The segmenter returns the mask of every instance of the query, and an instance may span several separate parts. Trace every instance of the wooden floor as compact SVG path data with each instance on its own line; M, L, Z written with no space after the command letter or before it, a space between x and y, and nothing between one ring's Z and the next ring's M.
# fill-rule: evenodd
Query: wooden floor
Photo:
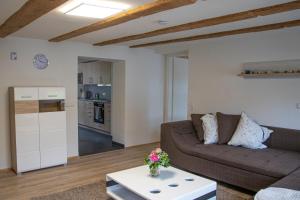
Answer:
M64 191L79 186L101 181L105 182L105 174L141 165L143 164L143 159L151 150L159 145L158 143L154 144L150 144L128 148L124 150L119 150L83 157L69 161L68 166L62 166L25 173L20 176L16 176L13 172L0 172L0 200L11 199L18 199L25 200L34 197Z

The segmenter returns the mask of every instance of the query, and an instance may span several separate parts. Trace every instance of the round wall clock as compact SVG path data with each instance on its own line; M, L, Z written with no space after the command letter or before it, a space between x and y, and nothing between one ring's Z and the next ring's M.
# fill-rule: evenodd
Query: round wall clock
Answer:
M34 67L38 69L42 69L40 70L47 68L49 64L48 58L43 54L37 54L34 56L33 63Z

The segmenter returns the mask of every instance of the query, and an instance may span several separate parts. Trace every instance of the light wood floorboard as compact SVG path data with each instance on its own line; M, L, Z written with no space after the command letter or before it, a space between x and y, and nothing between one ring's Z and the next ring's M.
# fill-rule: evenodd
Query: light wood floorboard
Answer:
M4 171L0 172L0 200L12 199L23 200L29 199L32 197L40 196L64 191L72 188L97 182L105 182L105 174L141 165L143 164L143 159L151 150L160 145L157 143L127 148L124 150L118 150L89 156L81 157L77 159L71 159L67 166L60 166L36 171L30 172L17 176L11 171ZM102 190L106 189L103 186Z

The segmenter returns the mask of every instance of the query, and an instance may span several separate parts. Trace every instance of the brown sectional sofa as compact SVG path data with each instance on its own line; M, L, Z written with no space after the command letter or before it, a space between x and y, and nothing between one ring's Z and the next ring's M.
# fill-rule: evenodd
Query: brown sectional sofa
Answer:
M191 120L161 124L161 148L168 153L171 159L171 163L175 166L212 179L256 192L261 189L271 186L300 190L300 131L280 128L268 127L274 131L266 142L267 149L254 150L241 147L235 147L224 144L213 144L205 145L198 139L195 128Z

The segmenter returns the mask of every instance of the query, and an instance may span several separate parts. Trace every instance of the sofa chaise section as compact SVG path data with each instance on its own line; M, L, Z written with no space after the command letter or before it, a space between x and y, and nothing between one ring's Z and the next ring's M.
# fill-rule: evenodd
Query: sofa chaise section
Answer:
M266 142L271 148L260 150L256 150L217 144L205 145L198 140L195 133L192 122L188 120L186 121L176 122L163 124L161 130L161 143L162 149L168 153L171 159L172 164L180 168L223 182L247 189L255 192L263 188L267 187L290 174L300 168L300 147L296 145L300 140L300 132L294 131L287 131L283 129L286 133L282 133L281 129L273 128L276 129L273 136ZM290 135L290 139L285 138ZM280 140L281 136L285 139ZM273 144L276 148L272 148Z

